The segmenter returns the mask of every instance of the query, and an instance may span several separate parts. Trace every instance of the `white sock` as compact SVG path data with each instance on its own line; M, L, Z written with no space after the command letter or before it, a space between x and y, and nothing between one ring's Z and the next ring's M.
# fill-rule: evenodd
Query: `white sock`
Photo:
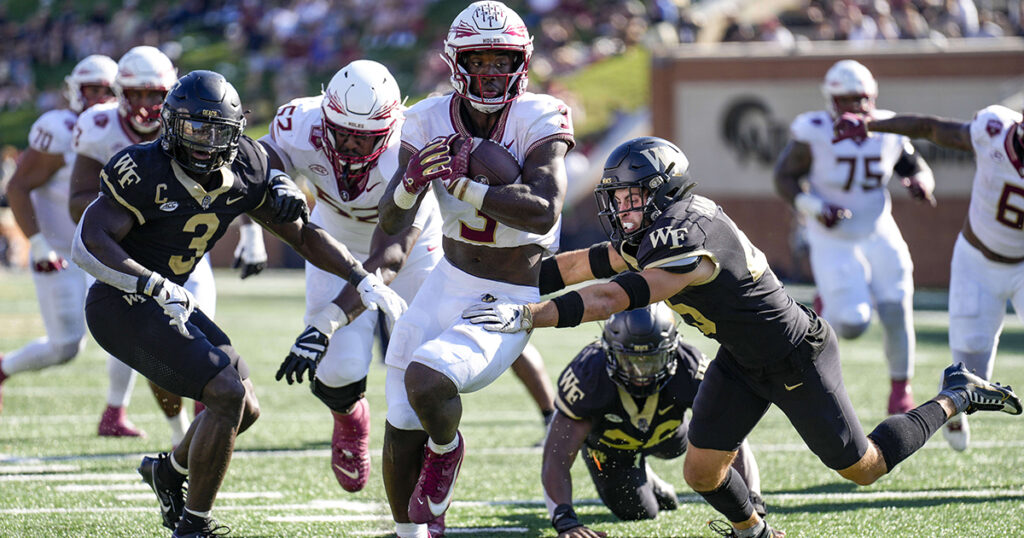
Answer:
M436 454L443 454L448 453L456 449L459 443L459 435L457 431L456 435L451 442L441 445L436 444L432 438L428 438L427 447Z
M764 520L760 520L758 524L754 526L747 529L739 530L741 529L734 529L734 532L738 538L751 538L761 533L764 528L766 524Z
M178 415L171 417L167 417L167 421L171 431L171 442L172 446L177 446L183 439L190 424L190 422L183 408Z
M107 401L108 405L115 407L126 407L130 401L132 392L137 375L133 369L113 356L108 356L107 363L107 370L109 382Z
M200 518L206 519L210 517L211 511L200 512L189 509L187 507L183 509L189 513Z
M168 459L171 463L173 469L178 473L184 476L188 476L188 471L187 467L181 465L175 458L173 453L168 455Z
M399 523L395 522L395 530L398 538L429 538L429 535L426 524L404 523Z

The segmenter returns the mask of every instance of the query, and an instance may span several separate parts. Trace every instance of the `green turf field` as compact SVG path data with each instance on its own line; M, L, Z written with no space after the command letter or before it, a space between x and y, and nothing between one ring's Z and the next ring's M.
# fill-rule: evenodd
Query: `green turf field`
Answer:
M213 514L233 529L232 536L388 536L392 528L379 470L384 415L383 370L376 363L371 371L368 394L373 412L374 469L368 488L355 495L343 492L329 468L330 414L306 387L274 382L273 374L302 326L303 286L301 273L278 271L241 281L232 273L218 272L218 320L250 365L262 409L261 420L237 441L236 453ZM69 365L17 376L4 384L4 408L0 420L0 537L169 536L161 525L156 500L134 471L142 455L169 449L167 427L142 379L137 385L128 415L150 435L146 440L106 439L94 435L106 392L105 354L91 341L85 353ZM1024 536L1024 418L992 413L972 416L972 445L966 453L953 453L938 433L925 448L872 487L859 488L841 479L812 456L780 413L773 409L752 434L772 523L793 537L850 536ZM510 373L485 390L465 396L463 430L469 447L447 522L450 537L555 536L548 522L539 479L541 454L533 445L542 435L540 417L523 388ZM583 522L612 536L647 537L713 536L704 523L717 515L687 488L683 480L681 461L655 461L653 467L676 486L682 502L679 510L642 523L620 523L600 505L582 463L574 467L577 507ZM876 324L860 341L842 343L846 383L866 431L883 418L888 387L880 334ZM0 272L0 352L8 351L43 333L29 275ZM933 394L939 373L949 360L945 311L918 311L918 355L915 385L918 401ZM597 323L571 330L539 329L532 340L543 353L552 379L580 347L599 334ZM1024 329L1014 317L1008 320L994 374L995 379L1024 388ZM687 329L686 336L709 354L716 346Z

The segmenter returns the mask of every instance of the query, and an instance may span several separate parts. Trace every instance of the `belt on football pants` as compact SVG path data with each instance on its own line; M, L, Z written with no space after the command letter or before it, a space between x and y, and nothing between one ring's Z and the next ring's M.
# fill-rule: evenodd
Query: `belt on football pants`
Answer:
M982 253L985 258L998 263L1009 264L1016 264L1024 262L1024 256L1020 257L1008 257L998 254L987 247L974 233L971 227L969 217L966 218L961 232L967 242Z

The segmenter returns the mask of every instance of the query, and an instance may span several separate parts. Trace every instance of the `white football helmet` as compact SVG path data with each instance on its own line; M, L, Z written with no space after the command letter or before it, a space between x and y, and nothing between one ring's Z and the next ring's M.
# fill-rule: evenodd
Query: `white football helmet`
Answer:
M822 88L827 107L834 116L838 116L845 112L856 111L843 109L837 105L836 98L844 96L862 96L867 98L866 109L859 112L870 112L874 107L874 103L878 93L877 83L870 71L863 65L855 60L845 59L837 62L827 71Z
M119 114L128 121L132 128L141 133L151 133L160 127L160 110L163 100L162 96L159 104L134 104L125 94L125 90L153 90L165 92L177 81L176 70L167 56L157 48L149 46L137 46L125 53L118 62L118 69L114 87L119 103Z
M98 54L88 56L79 62L68 76L64 78L66 84L65 93L70 109L78 113L101 101L91 101L82 95L82 87L92 85L112 88L117 74L118 66L110 57Z
M324 139L323 149L331 160L338 176L346 176L350 182L358 176L367 174L388 146L402 113L402 98L397 82L385 66L372 60L356 60L345 66L334 75L324 91L321 105ZM360 155L346 150L338 143L346 136L370 137L375 139L368 154Z
M533 38L529 34L523 21L517 13L498 1L479 1L471 4L456 17L444 42L443 58L451 70L451 83L458 94L469 101L474 108L486 113L496 112L523 93L527 88L529 63L533 53ZM462 63L462 55L470 51L495 50L511 51L519 54L519 64L507 75L470 75ZM482 77L505 76L504 94L488 98L473 93L482 85Z

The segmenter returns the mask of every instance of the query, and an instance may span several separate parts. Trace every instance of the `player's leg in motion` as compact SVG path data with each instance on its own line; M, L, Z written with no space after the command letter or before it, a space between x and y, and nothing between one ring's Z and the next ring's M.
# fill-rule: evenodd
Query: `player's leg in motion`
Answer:
M949 296L949 343L952 354L952 365L962 363L967 370L987 380L991 378L999 337L1004 324L1006 301L1011 298L1018 313L1022 311L1012 283L1018 280L1013 276L1013 269L987 259L973 247L967 244L962 236L957 239L952 260ZM967 449L970 439L970 428L966 415L958 414L950 419L942 430L944 438L954 450L962 451Z
M916 339L913 324L913 265L908 248L894 222L887 218L881 223L875 235L864 243L864 255L870 264L871 290L882 328L884 349L888 363L891 388L887 410L889 414L906 413L914 407L910 382L914 372L914 360L916 348Z
M376 316L371 311L369 315L361 316L351 324L338 330L332 337L327 350L316 371L315 378L311 383L311 391L330 409L333 419L332 448L332 469L338 482L346 491L355 492L365 488L371 468L369 451L370 411L365 395L367 373L370 365Z
M79 354L85 345L85 322L83 312L85 297L85 273L76 266L70 264L64 270L46 273L32 272L40 312L47 335L34 340L14 351L0 355L0 389L7 378L22 372L39 370L69 362Z

